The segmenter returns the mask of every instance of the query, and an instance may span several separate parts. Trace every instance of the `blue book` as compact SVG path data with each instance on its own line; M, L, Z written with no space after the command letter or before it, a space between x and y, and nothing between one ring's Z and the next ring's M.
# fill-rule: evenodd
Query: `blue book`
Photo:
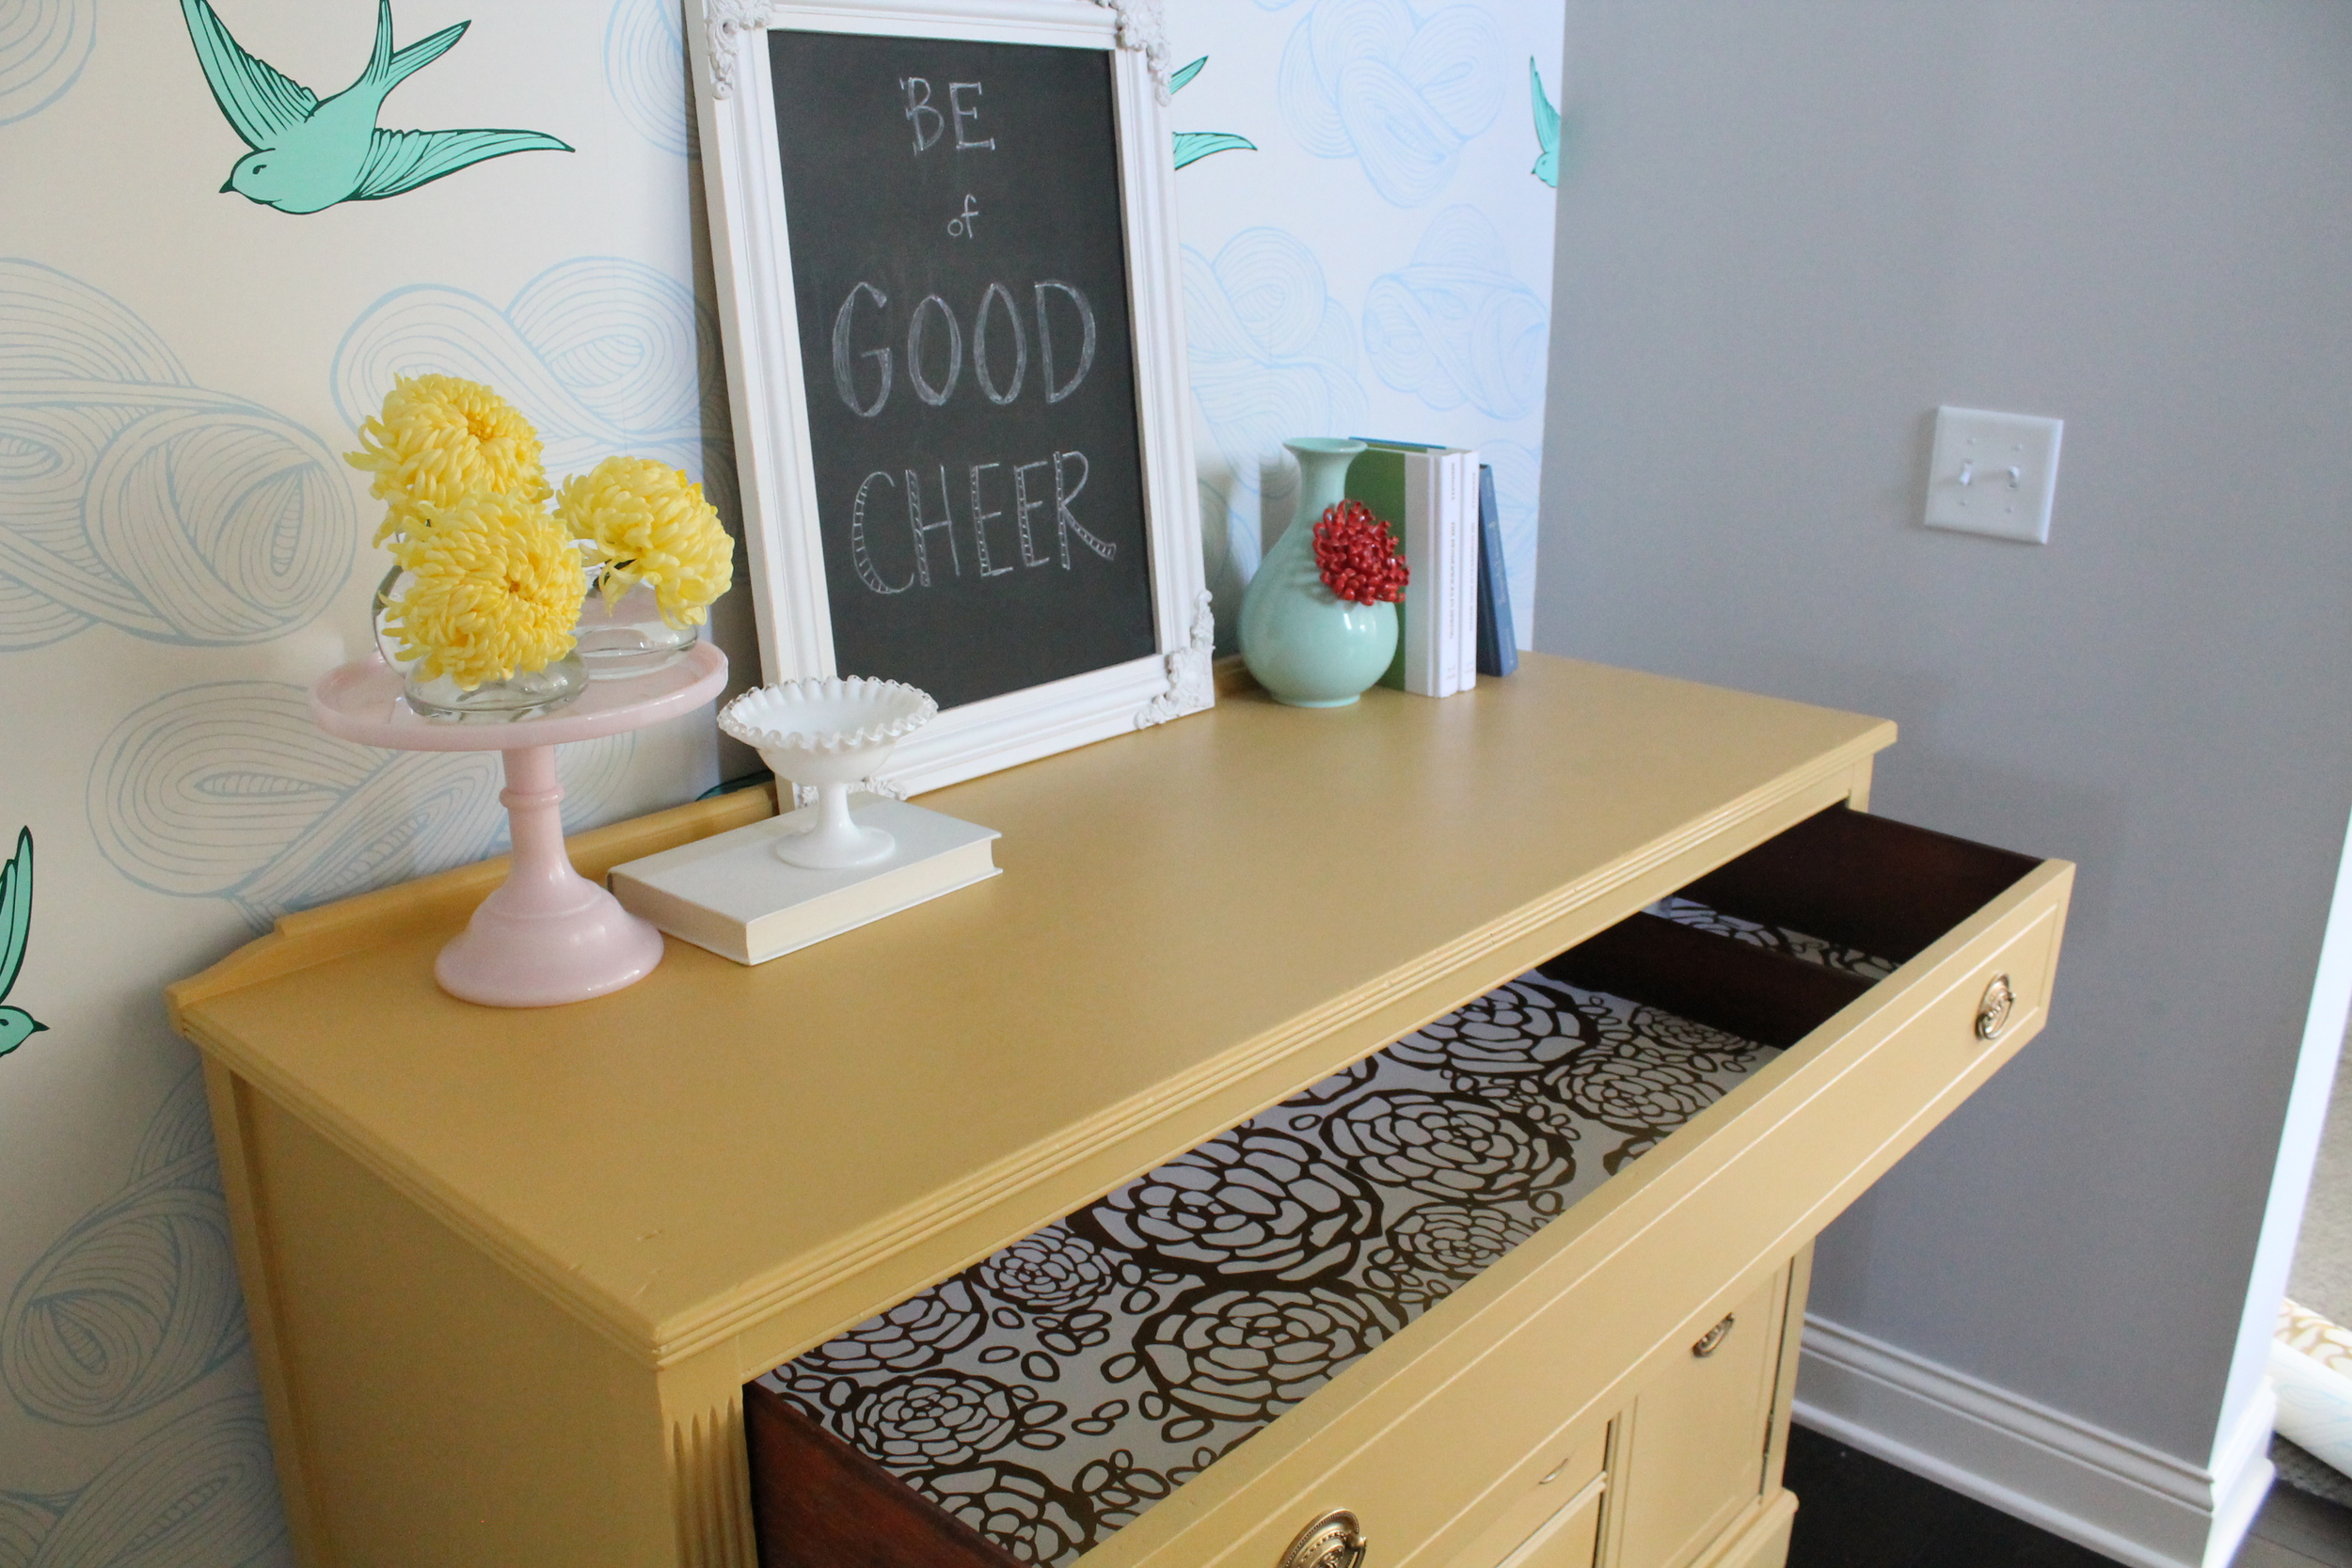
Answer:
M1476 666L1479 675L1500 677L1515 673L1518 660L1492 467L1481 464L1479 477L1479 550Z

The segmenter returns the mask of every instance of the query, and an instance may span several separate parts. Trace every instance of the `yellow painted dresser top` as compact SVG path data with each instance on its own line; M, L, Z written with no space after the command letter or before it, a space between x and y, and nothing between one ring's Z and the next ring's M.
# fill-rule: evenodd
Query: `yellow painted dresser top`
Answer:
M432 958L503 869L493 862L305 914L172 991L174 1022L214 1056L640 1360L661 1367L717 1350L749 1378L1528 968L1823 806L1866 789L1870 759L1896 733L1884 721L1534 655L1517 676L1441 703L1376 689L1349 710L1293 711L1248 691L1204 714L935 792L924 804L1001 830L1000 878L767 964L746 969L675 941L653 976L624 992L570 1006L508 1013L453 1001L434 985ZM757 799L739 795L581 835L572 848L584 873L765 814Z

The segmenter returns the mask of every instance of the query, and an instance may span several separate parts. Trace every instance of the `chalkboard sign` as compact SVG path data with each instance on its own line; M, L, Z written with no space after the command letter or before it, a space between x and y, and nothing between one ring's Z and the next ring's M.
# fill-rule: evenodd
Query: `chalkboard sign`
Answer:
M1207 626L1176 319L1168 150L1146 62L1119 47L1113 12L1072 0L1069 17L942 27L940 15L834 3L803 18L771 4L762 29L733 20L708 25L704 127L730 289L727 324L753 568L770 678L834 672L900 679L932 693L944 715L907 745L908 784L918 788L1206 705Z
M796 237L792 265L835 659L845 668L919 685L946 708L1152 654L1154 642L1109 58L1102 53L1061 48L777 31L770 35L782 182ZM823 222L823 244L807 243L811 218Z

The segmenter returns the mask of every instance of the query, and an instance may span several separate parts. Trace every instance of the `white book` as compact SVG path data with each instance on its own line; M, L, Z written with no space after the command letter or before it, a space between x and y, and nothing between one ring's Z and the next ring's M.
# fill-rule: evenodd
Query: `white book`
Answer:
M1406 620L1408 645L1407 689L1440 698L1470 689L1475 685L1476 585L1476 453L1457 449L1407 454L1406 463L1408 527L1407 558L1414 575ZM1422 685L1413 685L1414 657L1419 657ZM1426 643L1415 645L1413 632L1417 627Z
M1445 582L1448 577L1442 559L1442 531L1439 525L1442 481L1441 453L1408 451L1404 459L1406 507L1404 546L1410 576L1406 592L1404 625L1405 689L1409 692L1431 697L1447 695L1443 674Z
M1442 697L1471 689L1476 680L1477 533L1477 453L1459 450L1415 448L1397 443L1372 444L1395 468L1359 480L1376 499L1396 531L1410 575L1402 602L1402 636L1396 661L1385 680L1417 695Z
M1460 492L1458 453L1451 451L1438 454L1438 550L1442 575L1437 586L1441 596L1439 633L1442 640L1439 674L1441 695L1459 693L1465 684L1460 651L1460 564L1459 533Z
M1454 653L1455 630L1454 546L1448 523L1454 482L1454 467L1449 451L1429 453L1433 483L1432 499L1435 570L1431 586L1436 604L1435 646L1436 673L1435 694L1441 696L1453 695L1459 688L1459 673Z
M991 848L999 832L901 801L855 796L857 822L893 833L898 847L891 858L874 866L834 871L813 870L787 864L772 853L776 840L813 822L816 809L805 808L618 865L610 874L610 889L623 907L668 933L744 965L764 962L999 874Z
M1478 507L1480 454L1470 449L1449 452L1454 473L1447 524L1453 549L1454 571L1452 585L1455 615L1454 651L1459 666L1455 691L1473 690L1477 680L1477 587L1479 569L1479 523Z

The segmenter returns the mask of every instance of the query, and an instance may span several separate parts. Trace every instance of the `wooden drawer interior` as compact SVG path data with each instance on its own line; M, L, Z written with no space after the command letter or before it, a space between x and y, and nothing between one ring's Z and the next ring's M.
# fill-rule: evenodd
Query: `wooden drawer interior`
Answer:
M1695 881L1652 911L1639 913L1539 967L1540 973L1571 985L1627 997L1769 1046L1792 1046L2042 863L2031 858L1840 807L1822 812Z
M1820 815L1554 960L746 1386L746 1413L760 1560L770 1568L1074 1562L1518 1246L2033 869L2039 862L1837 808ZM1486 1514L1450 1568L1582 1568L1601 1514L1596 1458L1592 1497L1481 1496L1551 1432L1561 1415L1498 1411L1486 1442L1505 1458L1482 1476L1446 1476L1381 1541L1384 1561L1404 1561L1472 1504ZM1663 1456L1677 1426L1754 1419L1758 1477L1772 1370L1746 1365L1766 1340L1770 1302L1741 1307L1722 1354L1666 1376L1648 1411ZM1661 1456L1650 1480L1629 1482L1623 1525L1649 1568L1687 1561L1722 1509L1711 1475L1676 1491L1685 1465ZM1268 1523L1235 1519L1254 1540Z

